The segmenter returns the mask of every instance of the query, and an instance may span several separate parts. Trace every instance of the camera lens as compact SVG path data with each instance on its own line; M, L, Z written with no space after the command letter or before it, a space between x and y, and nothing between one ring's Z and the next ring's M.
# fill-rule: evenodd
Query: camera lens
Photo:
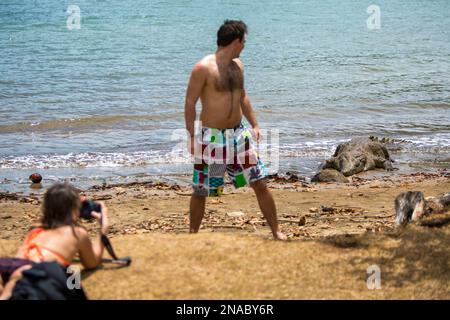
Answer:
M93 211L101 213L101 206L100 204L95 202L92 200L85 200L84 202L83 200L80 210L80 217L87 220L92 219L91 211L92 212Z

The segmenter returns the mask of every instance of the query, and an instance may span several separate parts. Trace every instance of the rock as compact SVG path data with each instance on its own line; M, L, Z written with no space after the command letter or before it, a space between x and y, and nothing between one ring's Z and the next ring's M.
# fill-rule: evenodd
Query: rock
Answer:
M19 202L24 203L29 203L33 204L33 203L36 199L31 198L27 197L21 197L19 200Z
M11 200L19 200L19 196L15 193L4 192L0 192L0 199Z
M304 226L306 223L306 218L307 217L304 216L300 217L298 225L300 226Z
M42 176L38 173L34 173L30 175L29 178L34 184L39 184L42 180Z
M267 178L276 182L287 183L292 183L299 182L306 183L306 178L303 176L298 175L297 173L288 171L285 175L280 175L277 173L268 175Z
M309 212L312 213L317 213L318 212L318 208L312 207L313 208L309 208Z
M394 170L392 163L393 161L383 143L374 137L368 138L354 138L347 142L341 144L337 147L333 156L331 159L326 160L321 169L334 169L340 172L345 176L350 176L362 172L378 168L382 168L389 171Z
M297 173L293 172L286 172L287 177L287 181L291 182L302 181L306 181L306 178L303 176L299 176Z
M310 180L313 182L333 182L344 183L348 183L349 181L342 173L334 169L325 169L320 171Z
M322 213L323 212L334 213L335 209L336 208L331 207L321 206Z

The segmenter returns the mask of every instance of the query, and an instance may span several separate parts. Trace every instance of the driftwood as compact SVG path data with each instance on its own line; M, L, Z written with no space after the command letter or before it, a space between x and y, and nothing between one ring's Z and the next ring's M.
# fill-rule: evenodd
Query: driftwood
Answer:
M182 196L192 196L192 191L191 193L187 193L175 192L175 194Z
M432 227L440 227L450 223L450 216L447 217L437 218L429 220L424 220L419 222L419 225L423 226Z
M146 181L144 182L132 182L128 183L110 184L96 185L92 186L89 190L103 190L115 188L122 188L141 187L153 189L164 190L172 190L179 191L182 189L180 185L176 184L171 184L164 182L160 182Z
M217 224L213 225L206 225L203 227L208 228L234 228L243 229L243 225L226 225Z
M450 208L450 193L447 193L439 197L431 197L425 198L422 192L416 191L409 191L400 194L396 197L395 202L396 218L395 218L397 226L404 225L412 221L418 221L427 216L434 214L439 214L447 212ZM432 220L424 220L419 222L419 225L428 226L436 226L446 224L447 217L444 218L436 219L436 221Z
M289 223L298 224L299 222L298 218L297 220L285 219L278 219L278 222L283 223Z

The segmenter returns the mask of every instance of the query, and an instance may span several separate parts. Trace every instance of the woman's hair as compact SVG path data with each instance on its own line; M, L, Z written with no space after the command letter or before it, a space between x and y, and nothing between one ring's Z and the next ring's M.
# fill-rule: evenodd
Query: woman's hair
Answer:
M75 226L76 222L73 218L73 210L80 208L80 200L78 192L74 187L67 183L56 183L45 192L42 210L43 215L41 221L42 227L45 229L53 229L65 225Z
M236 39L239 39L239 41L242 41L244 36L248 32L247 25L243 21L233 20L225 20L223 24L219 29L217 33L217 46L227 46Z

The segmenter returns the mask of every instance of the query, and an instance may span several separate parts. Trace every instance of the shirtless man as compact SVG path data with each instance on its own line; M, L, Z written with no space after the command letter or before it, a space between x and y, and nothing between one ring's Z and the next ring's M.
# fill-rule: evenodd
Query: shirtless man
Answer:
M260 208L270 227L275 239L283 240L287 237L280 231L277 219L275 202L266 184L265 180L267 173L255 150L251 145L252 133L259 141L261 132L250 102L244 88L244 67L239 58L240 53L244 47L247 28L244 22L226 20L217 32L217 42L218 48L216 52L203 58L194 66L188 85L185 104L185 113L186 127L190 135L190 151L197 158L194 166L193 185L194 191L190 203L190 233L197 233L204 215L206 196L219 196L222 192L224 183L223 178L226 171L236 187L250 185L255 192ZM195 132L194 125L196 117L196 103L200 97L202 108L200 116L201 125L200 132ZM246 117L253 129L247 129L242 123L242 114ZM215 160L224 160L212 163L211 158ZM216 150L208 153L211 147Z

